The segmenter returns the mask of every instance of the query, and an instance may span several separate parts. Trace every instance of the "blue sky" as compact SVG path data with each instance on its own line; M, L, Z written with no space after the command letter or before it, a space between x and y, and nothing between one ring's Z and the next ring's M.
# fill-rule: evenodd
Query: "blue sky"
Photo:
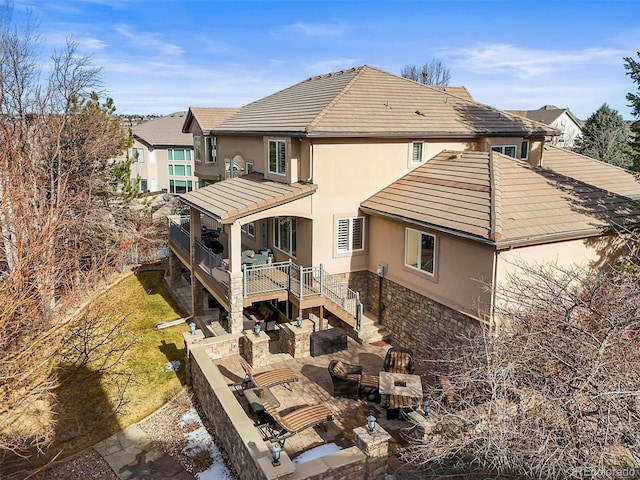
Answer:
M622 58L640 51L640 0L588 0L540 1L510 0L475 1L397 0L393 1L325 0L254 1L234 0L75 0L14 0L14 17L18 20L27 9L37 16L46 58L69 38L79 44L80 51L91 55L94 66L102 67L104 89L114 100L119 113L166 114L193 106L241 106L314 75L367 64L398 75L405 64L423 64L436 57L451 69L451 85L465 85L477 101L502 109L535 109L547 104L570 108L578 117L585 119L606 102L628 119L632 118L624 95L637 89L625 72Z

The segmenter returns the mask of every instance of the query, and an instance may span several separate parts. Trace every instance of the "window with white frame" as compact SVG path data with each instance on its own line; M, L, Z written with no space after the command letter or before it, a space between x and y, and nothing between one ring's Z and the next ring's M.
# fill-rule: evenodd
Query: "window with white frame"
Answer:
M168 172L169 176L178 176L182 177L186 176L188 177L192 176L192 170L191 165L169 164L168 167Z
M286 142L283 140L268 140L268 172L280 175L286 175Z
M424 149L424 143L422 142L412 142L411 159L411 163L422 163L423 161Z
M296 256L296 217L274 217L274 244L276 248L294 257Z
M406 228L405 243L405 265L426 273L430 275L434 275L436 236L409 228Z
M169 193L176 194L184 193L192 191L193 187L193 182L190 180L181 180L169 179Z
M516 146L514 145L507 145L503 146L492 146L490 150L495 151L503 154L509 156L516 158Z
M131 158L133 162L142 163L144 162L144 149L139 147L132 147L131 150Z
M205 163L217 163L217 144L216 137L205 137Z
M195 162L201 163L202 161L202 137L198 135L194 135L193 137L194 145L194 158Z
M249 174L253 172L254 170L254 166L252 162L246 162L245 165L246 174Z
M191 161L191 149L168 149L167 151L168 161Z
M131 178L131 185L135 186L136 190L140 193L146 193L147 191L147 179L143 179L138 177L134 178Z
M337 221L337 249L338 253L345 253L349 252L360 251L364 249L364 217L354 217L350 218L339 218Z
M250 222L241 226L241 230L246 234L252 237L255 237L255 222Z
M520 159L525 160L529 159L528 158L529 150L529 142L528 140L524 140L521 144Z

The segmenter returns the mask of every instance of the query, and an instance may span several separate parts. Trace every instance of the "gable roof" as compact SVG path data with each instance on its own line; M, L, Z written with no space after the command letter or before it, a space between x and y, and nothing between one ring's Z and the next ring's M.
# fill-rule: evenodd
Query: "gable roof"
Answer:
M578 127L582 128L583 122L573 115L571 111L567 108L559 108L553 105L546 105L536 110L506 110L509 112L523 117L550 125L563 114L566 113Z
M207 135L221 123L239 110L239 108L223 108L213 107L209 108L205 107L190 107L184 120L182 127L182 132L187 133L190 129L191 123L195 120L198 124L205 135Z
M187 112L181 111L169 115L146 121L131 128L134 138L150 147L175 146L192 146L193 142L191 134L182 133L182 126Z
M561 240L594 236L617 227L640 225L640 211L632 200L640 199L640 185L634 176L623 170L565 150L547 146L544 153L545 168L536 167L496 152L464 152L444 151L362 203L361 208L368 213L387 216L493 245L498 249L514 246L546 243Z
M462 95L449 93L446 89L425 85L367 66L363 66L311 78L245 106L215 129L216 133L281 134L305 136L355 136L444 138L448 137L557 135L558 131L541 123L510 114L476 102Z

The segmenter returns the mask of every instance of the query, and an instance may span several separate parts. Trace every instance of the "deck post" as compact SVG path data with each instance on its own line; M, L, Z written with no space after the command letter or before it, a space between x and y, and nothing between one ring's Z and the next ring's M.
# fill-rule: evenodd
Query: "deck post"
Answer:
M304 268L301 266L299 266L299 299L303 301L304 294L304 290L303 286L304 282Z

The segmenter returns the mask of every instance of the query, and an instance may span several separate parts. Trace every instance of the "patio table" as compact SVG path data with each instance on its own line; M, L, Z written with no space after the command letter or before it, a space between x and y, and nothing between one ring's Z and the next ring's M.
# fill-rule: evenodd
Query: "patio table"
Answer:
M400 410L405 407L410 407L419 403L423 396L421 377L418 375L414 375L381 371L379 374L379 389L381 396L381 405L387 409L387 419L397 418Z
M244 390L244 395L248 402L250 409L257 417L259 424L267 423L271 421L270 417L265 413L264 404L266 401L276 408L280 406L280 404L269 388L263 387L252 388Z

